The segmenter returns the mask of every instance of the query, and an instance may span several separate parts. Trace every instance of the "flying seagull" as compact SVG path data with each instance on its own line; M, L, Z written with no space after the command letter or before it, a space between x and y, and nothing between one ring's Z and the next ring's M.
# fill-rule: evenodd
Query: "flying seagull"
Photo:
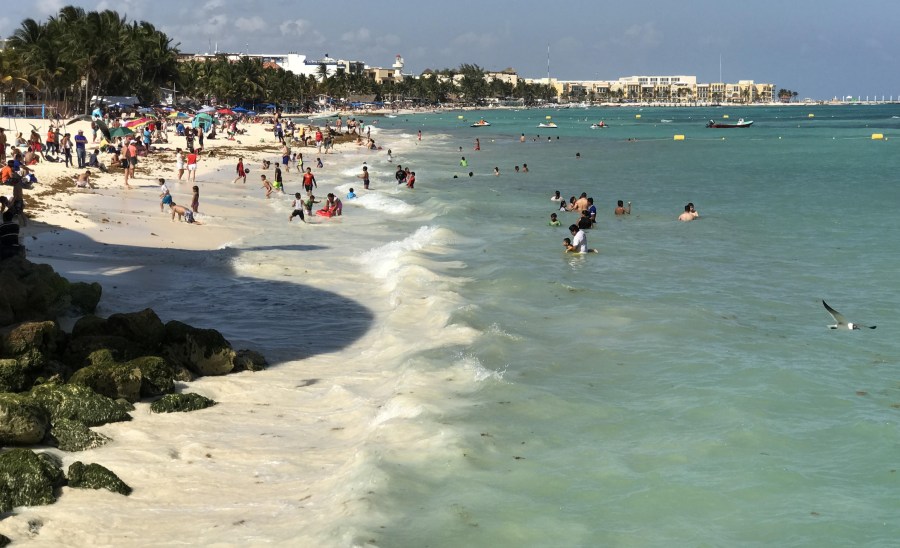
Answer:
M825 308L835 320L836 324L828 326L831 329L838 329L857 330L864 328L874 329L878 326L864 326L847 321L845 317L840 313L832 308L823 300L822 302Z

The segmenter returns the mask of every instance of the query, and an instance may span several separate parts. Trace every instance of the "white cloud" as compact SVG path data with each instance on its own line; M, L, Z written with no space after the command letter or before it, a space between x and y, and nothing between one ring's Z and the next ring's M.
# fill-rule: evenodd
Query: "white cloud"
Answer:
M663 34L656 27L654 21L641 24L633 25L629 27L624 31L623 42L634 47L647 48L647 49L657 47L663 43Z
M234 25L238 30L246 32L253 32L265 29L266 27L266 23L260 16L254 16L249 18L240 17L235 20Z
M63 0L39 0L33 4L35 6L37 15L56 15L65 4ZM33 15L29 15L36 20L41 19Z
M285 20L279 26L280 33L284 36L292 40L298 40L305 46L323 46L326 42L326 37L312 25L309 21L302 19L296 19L294 20Z

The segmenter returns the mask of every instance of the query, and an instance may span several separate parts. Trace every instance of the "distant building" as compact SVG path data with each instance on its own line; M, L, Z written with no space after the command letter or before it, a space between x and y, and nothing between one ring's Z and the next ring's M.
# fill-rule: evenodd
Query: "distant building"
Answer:
M324 72L326 77L331 77L339 73L354 74L362 74L365 69L365 64L358 61L339 60L329 57L327 52L323 58L311 60L305 55L295 53L277 54L263 54L225 53L217 52L212 54L180 54L178 61L206 61L224 58L231 62L236 62L242 58L260 59L264 65L274 65L295 74L314 77L321 82Z
M635 75L607 81L560 81L550 78L526 79L526 83L548 85L554 88L560 101L589 102L631 102L647 104L655 103L678 104L714 103L746 103L773 102L775 84L758 84L751 80L741 80L737 83L698 83L695 75L673 75L665 76Z

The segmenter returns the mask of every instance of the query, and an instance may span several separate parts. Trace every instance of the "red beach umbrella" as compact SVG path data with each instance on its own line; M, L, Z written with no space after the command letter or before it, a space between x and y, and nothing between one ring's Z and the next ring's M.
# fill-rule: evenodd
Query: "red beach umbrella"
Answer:
M150 117L143 117L137 119L128 121L124 125L124 127L131 128L139 127L153 121Z
M234 113L233 111L227 108L222 108L215 111L219 114L228 115L233 115Z

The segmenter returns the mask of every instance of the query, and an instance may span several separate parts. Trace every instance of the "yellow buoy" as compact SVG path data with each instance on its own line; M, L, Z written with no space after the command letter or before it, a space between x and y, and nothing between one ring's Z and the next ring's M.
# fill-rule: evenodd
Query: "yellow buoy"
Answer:
M635 117L636 119L640 119L641 118L641 114L636 114Z
M728 116L730 115L727 114L723 115L724 120L725 119L727 119L730 117Z
M545 118L545 119L549 120L553 117L549 115L548 114Z
M880 133L874 133L871 135L871 139L874 140L884 140L884 135Z
M813 118L816 116L812 113L809 113L808 116L808 118Z
M676 134L678 135L674 135L674 140L677 141L683 141L685 140L685 136L682 134Z

